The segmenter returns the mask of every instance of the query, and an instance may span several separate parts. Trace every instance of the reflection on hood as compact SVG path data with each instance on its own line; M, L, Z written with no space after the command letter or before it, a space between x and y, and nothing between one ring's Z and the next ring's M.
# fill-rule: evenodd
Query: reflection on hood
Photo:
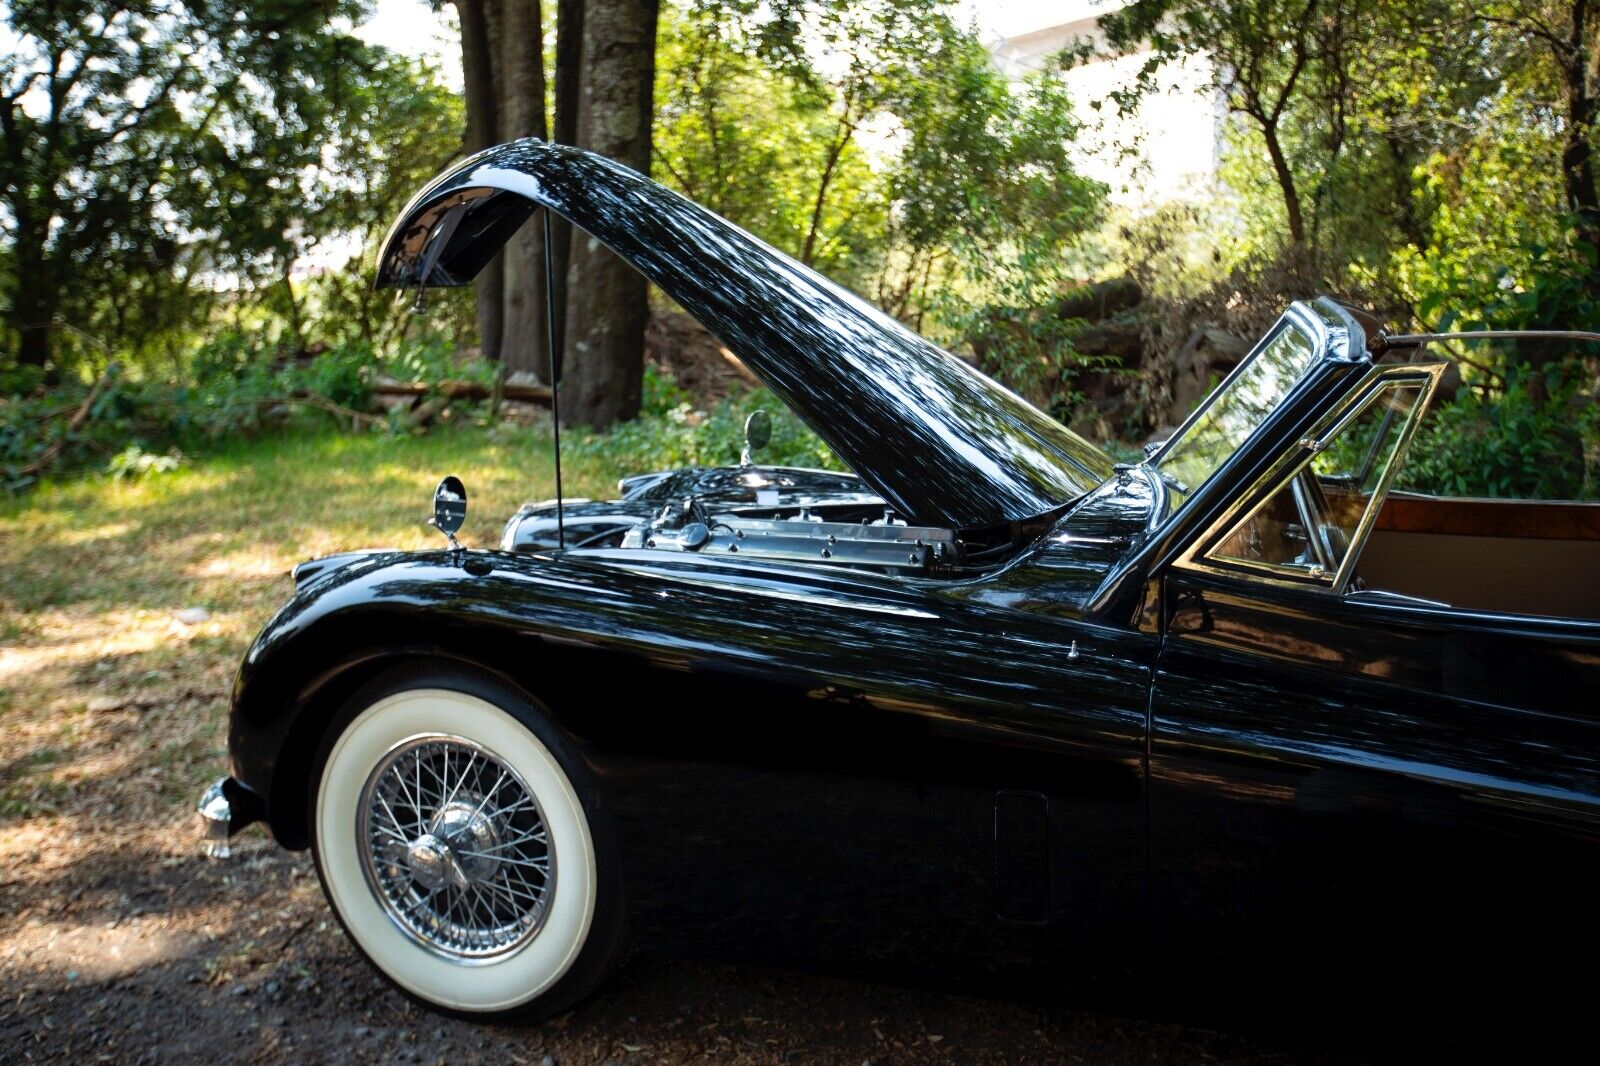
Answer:
M1033 406L861 299L705 209L616 162L576 149L526 139L487 150L437 178L411 201L385 242L379 262L379 287L464 286L538 206L547 206L610 247L710 329L850 466L906 518L917 523L961 529L996 527L1049 512L1080 496L1110 475L1111 462L1102 452Z

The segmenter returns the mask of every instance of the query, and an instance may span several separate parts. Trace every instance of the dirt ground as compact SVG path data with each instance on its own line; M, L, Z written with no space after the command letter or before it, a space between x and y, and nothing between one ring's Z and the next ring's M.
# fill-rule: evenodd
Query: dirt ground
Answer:
M142 483L84 479L0 508L0 1061L503 1062L544 1064L747 1063L1001 1063L1258 1061L1327 1058L1320 1050L1103 1014L975 999L834 979L635 956L595 1000L541 1027L503 1031L442 1019L410 1005L369 971L327 912L308 857L281 852L256 828L241 837L234 861L201 859L191 805L200 789L225 766L224 729L233 670L253 634L290 591L285 570L297 560L348 546L431 544L419 522L439 471L459 470L475 492L468 541L489 539L517 501L538 493L527 443L486 433L381 441L326 437L262 444ZM613 472L575 470L576 491L603 492Z
M1 862L6 873L0 910L0 1061L154 1062L196 1059L277 1063L344 1061L451 1063L485 1061L542 1064L749 1063L1069 1063L1296 1061L1299 1056L1247 1039L1170 1025L816 977L634 956L597 998L568 1015L526 1030L494 1029L432 1016L387 988L356 955L326 910L308 857L281 852L253 830L229 863L200 859L186 812L163 808L130 831L104 817L12 828L5 833Z

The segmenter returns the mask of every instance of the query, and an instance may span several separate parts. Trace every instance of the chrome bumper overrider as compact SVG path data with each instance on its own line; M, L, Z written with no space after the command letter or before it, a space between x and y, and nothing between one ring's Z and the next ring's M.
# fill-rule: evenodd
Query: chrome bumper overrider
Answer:
M205 789L199 799L196 809L200 823L203 854L211 858L225 859L231 857L230 837L260 818L260 801L230 777L225 776L218 779Z

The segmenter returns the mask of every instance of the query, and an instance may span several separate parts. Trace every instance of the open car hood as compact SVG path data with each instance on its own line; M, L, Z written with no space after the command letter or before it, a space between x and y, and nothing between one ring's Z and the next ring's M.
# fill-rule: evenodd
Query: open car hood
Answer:
M716 215L617 162L577 149L529 139L490 148L439 176L412 199L386 239L378 264L378 287L465 286L540 205L549 208L609 247L710 329L854 470L912 523L960 529L992 528L1054 511L1109 477L1111 462L1102 452L1014 394L849 292Z

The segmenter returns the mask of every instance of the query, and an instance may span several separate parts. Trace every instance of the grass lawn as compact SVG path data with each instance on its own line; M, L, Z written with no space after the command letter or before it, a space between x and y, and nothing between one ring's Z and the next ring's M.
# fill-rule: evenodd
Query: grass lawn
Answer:
M48 484L25 498L0 504L0 829L22 818L90 812L106 805L187 804L201 779L223 767L224 722L232 674L251 637L291 592L286 570L303 559L360 546L419 547L440 543L439 534L423 525L438 478L456 472L467 484L471 509L461 538L466 545L493 545L506 518L521 502L554 495L548 437L538 431L444 429L421 437L304 433L237 443L172 472L123 481L101 476ZM565 470L568 495L609 497L619 473L576 459ZM176 612L202 606L211 616L199 624L183 624ZM124 796L133 777L143 786Z

